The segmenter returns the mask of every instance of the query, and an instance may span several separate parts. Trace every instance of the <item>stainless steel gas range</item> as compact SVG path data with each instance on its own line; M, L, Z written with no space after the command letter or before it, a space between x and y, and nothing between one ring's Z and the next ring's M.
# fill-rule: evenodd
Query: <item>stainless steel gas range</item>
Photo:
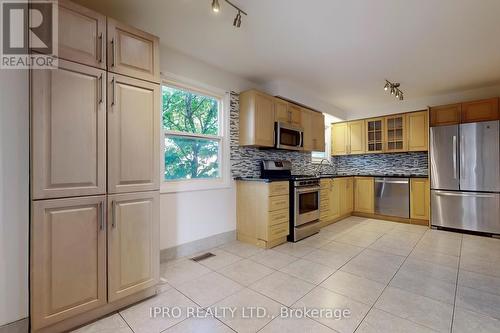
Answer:
M263 161L261 165L261 177L275 179L288 179L290 183L290 205L290 233L288 237L288 241L296 242L319 232L320 228L320 181L319 177L308 175L292 175L292 165L290 161Z

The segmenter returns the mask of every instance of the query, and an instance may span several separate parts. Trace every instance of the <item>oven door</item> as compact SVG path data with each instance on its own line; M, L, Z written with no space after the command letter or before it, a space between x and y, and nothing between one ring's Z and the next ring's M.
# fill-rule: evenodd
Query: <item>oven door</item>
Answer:
M280 149L297 150L303 150L303 130L286 124L277 122L276 125L276 148Z
M295 198L294 225L295 227L318 220L320 216L320 187L304 187L302 188L295 188Z

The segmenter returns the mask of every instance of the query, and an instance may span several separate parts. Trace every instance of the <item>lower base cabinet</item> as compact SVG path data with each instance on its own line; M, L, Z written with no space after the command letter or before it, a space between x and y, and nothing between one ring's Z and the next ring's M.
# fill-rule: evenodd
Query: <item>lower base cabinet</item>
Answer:
M374 214L374 177L354 177L354 211L362 213Z
M105 220L106 196L38 201L34 202L32 208L31 239L31 317L32 329L36 330L97 308L107 303L106 274L106 237Z
M320 221L323 226L330 223L334 220L349 215L353 212L353 177L340 177L331 179L325 178L321 180L320 205Z
M289 185L288 181L281 181L268 183L255 181L237 181L237 240L265 248L270 248L286 242L289 231Z
M159 191L135 193L34 201L32 205L31 238L31 323L32 331L57 332L52 326L67 320L72 321L80 315L84 316L89 312L112 304L134 294L155 286L159 280Z
M108 196L108 301L112 302L153 286L159 282L159 192L143 192Z
M429 220L430 202L430 186L428 178L412 178L410 184L410 218L413 219L427 221Z

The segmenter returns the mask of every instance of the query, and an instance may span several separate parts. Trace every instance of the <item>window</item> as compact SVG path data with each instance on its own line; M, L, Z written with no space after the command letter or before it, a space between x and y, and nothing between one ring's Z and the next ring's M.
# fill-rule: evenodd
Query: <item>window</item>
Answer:
M331 125L332 123L341 121L341 119L334 116L328 114L324 114L325 118L325 151L322 151L318 152L314 151L311 153L312 159L312 163L318 164L322 162L322 160L330 160L331 156Z
M223 98L193 89L165 83L162 87L162 121L164 133L164 166L163 178L165 191L174 191L179 190L179 183L192 183L186 189L197 189L201 186L193 186L192 182L202 183L210 187L217 183L223 183L224 179L223 171L223 163L225 146L223 112Z

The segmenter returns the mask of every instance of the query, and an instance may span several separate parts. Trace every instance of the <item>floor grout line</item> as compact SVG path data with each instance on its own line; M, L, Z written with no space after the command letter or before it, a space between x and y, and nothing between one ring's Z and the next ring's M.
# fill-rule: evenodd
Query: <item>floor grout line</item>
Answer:
M460 265L462 253L463 243L463 235L460 241L460 246L459 259L457 273L455 288L455 292L454 299L452 314L451 322L450 333L453 331L454 320L455 314L456 304L456 300L459 286L458 279L459 281L460 269Z

